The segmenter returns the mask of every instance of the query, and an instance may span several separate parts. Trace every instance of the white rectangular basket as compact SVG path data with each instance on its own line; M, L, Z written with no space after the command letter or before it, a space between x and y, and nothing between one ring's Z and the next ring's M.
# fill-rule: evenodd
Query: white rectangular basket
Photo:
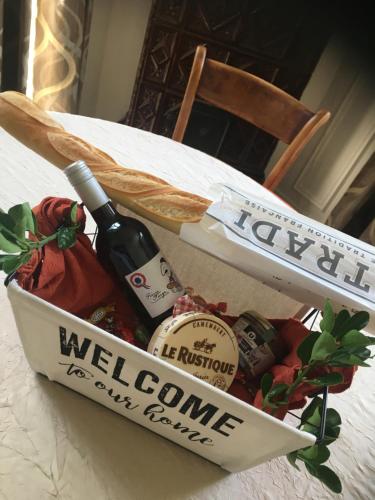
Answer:
M82 394L170 440L233 472L241 471L273 458L313 444L315 440L314 436L300 431L163 361L52 305L21 289L13 280L8 287L8 293L25 353L29 363L33 370Z

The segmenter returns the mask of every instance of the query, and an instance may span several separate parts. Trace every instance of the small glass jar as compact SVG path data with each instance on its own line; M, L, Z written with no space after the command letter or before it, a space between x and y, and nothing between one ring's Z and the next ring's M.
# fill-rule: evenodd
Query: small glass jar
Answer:
M239 358L239 364L249 379L254 378L264 373L272 366L283 358L286 353L286 347L280 338L277 331L269 321L254 311L247 311L242 313L232 328L238 340L240 357Z

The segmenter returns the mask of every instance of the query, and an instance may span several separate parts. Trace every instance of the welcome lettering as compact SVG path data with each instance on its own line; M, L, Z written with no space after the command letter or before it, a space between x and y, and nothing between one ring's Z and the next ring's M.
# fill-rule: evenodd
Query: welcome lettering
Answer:
M111 379L130 389L132 388L157 400L157 403L150 403L146 408L143 415L148 417L151 422L172 425L174 429L186 435L190 441L196 441L206 445L212 442L210 438L202 437L199 431L190 429L179 422L174 423L165 416L158 416L165 413L167 408L173 408L180 414L204 427L208 427L224 437L229 437L231 432L244 421L236 416L222 410L217 406L204 400L197 395L188 393L181 387L171 382L162 383L159 376L154 372L147 370L142 370L138 372L133 380L126 372L126 359L113 353L99 344L86 337L82 339L73 331L68 335L65 327L59 326L60 352L65 357L82 360L90 363L91 367L79 367L73 364L59 363L64 366L68 366L67 375L74 375L89 381L94 376L90 370L95 369L102 373L109 375ZM94 385L98 389L106 393L115 403L122 404L125 408L131 410L139 407L134 405L132 397L118 393L106 383L98 379ZM91 375L84 377L83 372Z

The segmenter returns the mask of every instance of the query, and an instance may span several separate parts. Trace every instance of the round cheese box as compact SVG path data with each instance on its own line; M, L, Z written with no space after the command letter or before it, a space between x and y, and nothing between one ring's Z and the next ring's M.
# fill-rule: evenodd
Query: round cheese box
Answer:
M225 391L229 388L236 374L239 358L238 343L232 330L224 321L213 315L197 312L188 312L175 317L168 318L161 323L151 338L148 348L148 352L188 372L204 381Z

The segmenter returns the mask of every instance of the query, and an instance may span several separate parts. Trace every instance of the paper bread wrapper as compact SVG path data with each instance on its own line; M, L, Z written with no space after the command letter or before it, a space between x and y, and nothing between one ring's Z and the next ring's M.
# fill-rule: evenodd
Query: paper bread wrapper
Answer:
M375 332L375 248L370 245L282 206L241 191L237 187L221 185L217 189L221 197L214 196L218 201L212 203L199 224L183 224L180 235L181 239L229 264L233 267L255 278L259 281L300 302L322 309L326 298L332 301L337 311L345 307L353 313L363 309L370 313L370 323L368 331Z

